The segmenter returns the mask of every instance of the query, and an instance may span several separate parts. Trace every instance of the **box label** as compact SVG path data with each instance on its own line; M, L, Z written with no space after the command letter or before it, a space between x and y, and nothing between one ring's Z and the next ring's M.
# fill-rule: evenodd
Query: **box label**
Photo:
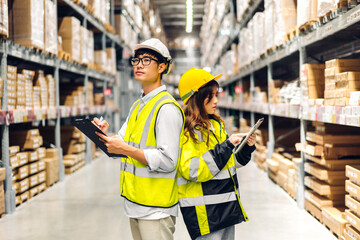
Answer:
M354 209L355 210L357 210L357 205L352 202L348 200L347 201L347 205Z
M346 219L352 224L355 226L356 226L356 220L355 220L348 215L346 215Z
M354 188L350 186L347 186L347 189L351 192L355 194L357 194L357 190Z
M351 171L349 171L347 172L348 176L349 176L353 178L356 178L357 180L358 176L356 173L355 173Z

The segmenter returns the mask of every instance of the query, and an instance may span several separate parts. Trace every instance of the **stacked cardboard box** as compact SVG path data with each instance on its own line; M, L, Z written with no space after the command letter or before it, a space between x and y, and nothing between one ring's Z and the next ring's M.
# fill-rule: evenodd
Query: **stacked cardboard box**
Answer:
M63 85L62 84L60 93L61 93L60 101L60 105L71 106L82 106L85 104L84 87L82 86L75 86L67 85Z
M264 1L265 11L265 38L266 36L265 46L266 50L271 49L275 44L275 13L274 15L275 9L275 1L273 0L266 0Z
M63 17L65 18L59 19L60 26L59 24L59 31L58 33L60 37L61 35L62 41L62 47L64 51L70 54L73 60L80 63L81 61L80 57L81 55L81 28L80 22L77 18L73 17Z
M22 70L22 75L26 76L25 77L25 97L26 103L25 105L26 109L30 109L33 108L33 81L35 74L35 72L30 70Z
M314 212L313 215L323 221L342 223L339 217L339 212L344 207L345 191L345 165L358 162L355 156L360 156L360 150L356 147L360 142L358 135L360 132L353 128L344 126L337 126L316 122L314 122L315 131L308 131L306 134L306 145L301 148L307 160L304 166L305 172L310 174L304 178L304 183L309 189L305 191L305 198L310 212ZM331 228L333 232L339 232L338 227L327 225ZM335 211L333 207L339 208ZM319 217L319 212L322 215Z
M92 6L92 7L94 10L93 15L99 20L103 23L107 22L106 21L106 12L107 8L101 6L106 6L106 1L104 0L88 0L88 5ZM125 6L127 6L126 4Z
M46 155L44 159L41 161L44 161L46 170L46 187L50 187L51 186L59 180L59 156L58 149L52 148L50 149L46 149Z
M45 180L46 180L45 163L42 159L44 159L46 155L46 148L40 147L42 144L42 139L37 128L25 131L12 131L9 143L17 145L10 147L10 161L13 171L13 187L17 195L16 199L17 205L20 204L38 194L46 189ZM22 153L18 151L22 149Z
M7 83L8 101L8 109L14 109L16 108L17 96L17 68L13 66L8 66L7 69Z
M311 99L315 99L324 98L325 81L325 77L324 73L325 65L323 64L302 64L301 69L300 80L303 92L302 93L304 97L304 100Z
M357 72L360 65L360 59L335 59L326 62L325 77L325 91L324 95L325 99L325 105L345 106L349 104L350 92L352 91L356 91L360 86L357 81L360 80L359 77L360 75L357 73L345 73L348 72Z
M0 216L4 214L5 212L5 207L4 190L4 182L6 175L5 168L0 168Z
M274 80L269 82L270 99L270 103L273 104L279 104L280 102L280 92L282 87L284 86L285 82L286 81L278 80Z
M74 172L85 165L85 142L86 138L82 132L76 128L72 126L62 126L61 132L62 146L64 154L63 161L65 168L65 173L70 174Z
M360 235L360 165L346 165L346 176L349 180L346 180L346 190L348 194L345 198L345 203L347 208L349 208L345 210L345 215L346 219L349 223L344 231L344 235L345 239L359 239Z
M333 10L335 10L337 7L337 2L338 4L339 0L317 0L318 7L317 8L317 15L319 18L324 16Z
M94 96L94 104L97 105L104 105L105 103L105 98L103 93L95 93Z
M8 1L6 0L0 0L0 34L4 36L8 37L9 33L9 29L8 12Z
M88 94L87 92L88 100L88 106L94 106L94 86L93 82L89 81L87 87Z
M17 43L26 46L31 47L35 47L40 49L44 49L44 1L38 0L13 0L12 10L9 17L10 21L10 34L12 34L11 38Z
M40 70L39 69L36 73L34 81L33 92L33 104L34 108L39 108L41 107L46 108L48 107L49 99L48 101L49 93L47 83L45 76L44 71Z
M56 96L55 81L54 77L52 75L48 74L45 78L46 79L46 83L48 87L48 106L51 107L55 107L56 105Z
M56 7L55 3L51 0L44 0L44 30L44 42L45 48L44 46L45 51L46 51L55 55L59 54L58 53L57 34L57 16Z

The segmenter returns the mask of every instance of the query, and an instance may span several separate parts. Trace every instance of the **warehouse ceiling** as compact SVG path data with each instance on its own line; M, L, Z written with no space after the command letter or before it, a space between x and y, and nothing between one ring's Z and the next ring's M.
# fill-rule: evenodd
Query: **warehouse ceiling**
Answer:
M186 0L151 0L159 12L166 36L170 41L176 38L181 37L189 37L187 36L199 37L200 30L202 23L202 19L204 15L204 10L205 0L193 0L193 33L186 33L185 29L186 23Z

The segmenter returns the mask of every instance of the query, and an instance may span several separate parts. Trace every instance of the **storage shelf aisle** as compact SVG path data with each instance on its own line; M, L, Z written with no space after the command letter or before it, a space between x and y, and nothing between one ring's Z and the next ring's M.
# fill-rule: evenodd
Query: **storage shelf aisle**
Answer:
M67 178L36 198L23 205L13 214L1 220L0 229L0 239L14 240L23 239L31 240L66 239L105 239L110 240L121 239L131 239L131 233L128 218L124 215L123 206L123 200L119 195L119 161L102 156L101 157ZM327 240L336 239L328 230L305 211L298 208L294 200L288 197L282 189L269 180L265 173L251 163L239 170L239 178L242 203L251 221L236 226L236 239L260 240L288 239L290 235L293 240L315 239L320 240ZM174 238L178 240L190 240L181 216L178 216ZM33 220L36 213L36 221Z

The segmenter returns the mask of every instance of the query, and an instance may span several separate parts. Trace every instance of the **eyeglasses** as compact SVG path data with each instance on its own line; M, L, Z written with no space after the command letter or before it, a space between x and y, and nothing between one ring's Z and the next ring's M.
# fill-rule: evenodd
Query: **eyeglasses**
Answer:
M131 59L131 62L132 66L137 66L140 62L141 61L144 66L148 66L150 65L152 60L158 62L159 62L159 61L155 59L150 57L136 58L135 57Z

